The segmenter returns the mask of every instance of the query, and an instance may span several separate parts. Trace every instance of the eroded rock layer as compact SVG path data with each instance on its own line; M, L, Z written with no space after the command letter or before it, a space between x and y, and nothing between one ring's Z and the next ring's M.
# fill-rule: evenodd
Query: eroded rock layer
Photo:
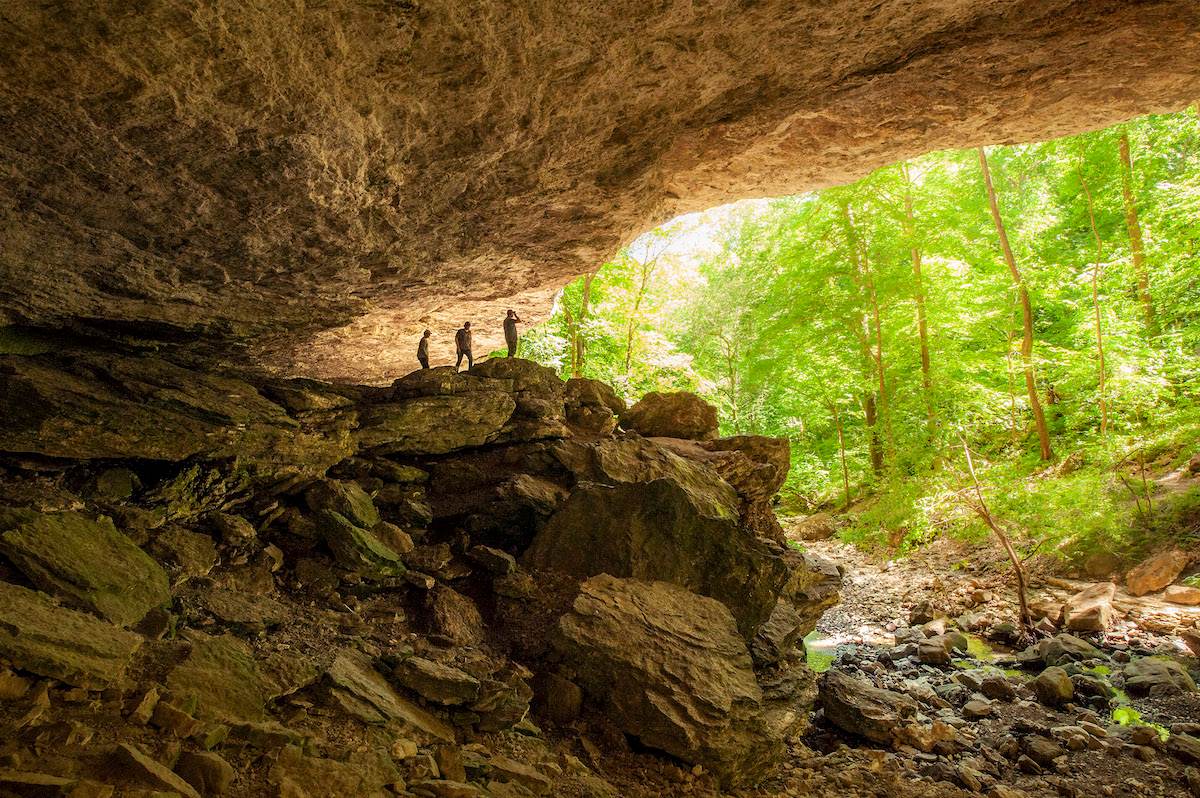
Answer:
M601 778L601 754L586 765L569 752L600 738L632 755L626 736L651 753L644 766L667 767L667 755L687 763L713 785L754 784L782 760L788 739L804 729L816 690L799 642L838 594L839 572L760 533L754 506L770 483L744 480L686 440L648 438L616 427L624 405L601 383L561 381L553 370L521 359L489 360L462 374L446 368L413 372L386 389L253 377L209 377L158 358L68 348L0 361L0 735L0 794L150 794L486 796L623 795ZM787 469L786 441L744 438L712 440L782 481Z
M435 356L445 355L457 323L474 318L481 350L498 342L503 308L519 301L527 323L539 320L556 288L650 226L673 215L749 196L777 195L847 181L890 161L940 147L1050 137L1179 106L1200 97L1200 10L1192 0L832 0L828 2L579 2L575 0L331 2L160 0L143 3L15 0L0 19L0 321L188 343L209 359L237 353L292 372L379 381L405 371L414 332L435 328Z

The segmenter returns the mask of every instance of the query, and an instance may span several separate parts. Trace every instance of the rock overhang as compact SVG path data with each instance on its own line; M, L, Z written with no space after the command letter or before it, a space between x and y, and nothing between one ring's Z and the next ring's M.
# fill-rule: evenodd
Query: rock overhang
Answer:
M936 0L835 0L822 4L720 1L703 4L477 2L295 3L166 2L128 5L20 0L6 8L0 48L0 239L0 322L167 341L208 362L237 358L279 372L378 382L408 370L419 330L435 328L434 358L445 357L457 325L474 319L479 350L499 343L499 319L514 304L529 324L543 317L557 288L648 228L674 215L750 196L781 195L845 182L895 160L942 147L1046 138L1109 124L1145 112L1173 110L1200 97L1200 8L1187 0Z

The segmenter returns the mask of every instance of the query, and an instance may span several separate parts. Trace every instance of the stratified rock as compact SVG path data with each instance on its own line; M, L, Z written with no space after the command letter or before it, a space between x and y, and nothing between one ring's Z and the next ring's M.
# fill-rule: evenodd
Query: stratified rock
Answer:
M121 680L130 661L142 641L141 636L120 629L86 614L59 607L42 594L0 581L0 655L21 669L83 687L104 687Z
M447 637L459 646L471 646L480 644L484 638L484 626L482 618L476 605L471 599L448 587L440 586L435 590L432 598L431 625L434 631Z
M491 358L473 367L470 371L471 375L487 377L497 386L505 386L515 400L515 410L497 438L500 442L532 441L567 437L570 433L566 423L563 382L554 370L529 360L518 358Z
M740 528L728 492L698 493L696 484L686 486L675 479L663 478L646 482L614 485L581 484L539 533L523 559L527 566L582 577L600 574L670 582L722 602L734 614L743 633L750 637L772 612L788 573L786 563L763 542Z
M293 617L287 606L268 596L222 587L214 587L203 592L198 598L201 604L213 615L224 623L253 630L257 630L282 624Z
M372 405L360 411L360 425L354 436L358 447L383 453L417 455L443 454L460 449L484 445L497 439L516 409L516 403L510 394L499 390L481 390L462 394L421 397Z
M431 737L446 742L455 742L454 730L428 712L399 696L388 683L386 679L376 671L369 658L357 651L347 650L339 653L328 670L327 675L335 690L340 692L346 699L360 705L360 717L365 720L373 718L376 723L395 721Z
M395 681L429 701L448 706L471 703L478 699L481 686L479 680L461 670L426 659L414 656L406 658L397 665L392 674Z
M896 743L898 731L903 727L914 722L919 707L911 698L896 692L877 688L867 682L852 677L838 670L829 670L820 679L819 701L827 720L843 730L875 742L890 745Z
M263 674L249 645L233 635L214 637L191 631L186 634L191 646L187 657L169 673L166 684L179 701L195 701L197 716L205 719L231 721L258 721L265 717L265 704L279 692L276 685Z
M350 454L348 437L324 431L306 431L282 409L261 396L252 386L240 380L180 367L159 359L90 352L64 355L0 356L0 416L6 420L0 428L0 451L27 452L74 459L127 458L180 461L196 455L213 459L239 457L269 471L302 471L316 473Z
M1100 582L1072 595L1063 606L1063 620L1067 629L1074 631L1098 632L1107 630L1113 623L1113 602L1117 586L1109 582Z
M751 652L756 663L768 664L777 662L795 654L797 643L805 635L803 618L791 602L780 599L766 621L758 631L751 642Z
M114 527L112 521L103 517L96 521L77 513L40 514L33 511L0 510L0 550L37 585L48 592L63 596L71 603L94 611L123 627L142 619L151 608L167 604L169 597L167 575L157 563Z
M710 440L716 437L718 426L716 408L694 394L686 392L665 393L657 391L648 393L640 400L621 414L620 423L622 427L648 437L678 438L696 440Z
M1171 584L1187 566L1190 560L1189 554L1181 549L1172 547L1144 561L1129 572L1126 576L1126 586L1129 593L1135 597L1160 590Z
M1133 695L1149 695L1154 696L1196 692L1197 688L1195 682L1184 668L1178 663L1170 659L1155 657L1136 658L1124 666L1123 673L1126 689Z
M574 669L583 688L624 732L638 738L645 746L662 750L691 763L703 765L728 785L757 779L782 752L781 740L773 737L762 716L762 692L755 680L749 653L728 610L719 602L692 593L675 585L600 575L586 581L570 612L560 620L554 645Z

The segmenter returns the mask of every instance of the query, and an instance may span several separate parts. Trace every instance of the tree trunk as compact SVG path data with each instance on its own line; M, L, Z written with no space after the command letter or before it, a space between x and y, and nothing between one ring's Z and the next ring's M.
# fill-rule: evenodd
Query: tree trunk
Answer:
M565 321L567 326L569 338L567 346L571 376L579 376L579 368L577 362L577 341L579 336L576 319L572 313L567 302L563 301L562 308Z
M923 283L921 252L917 244L911 187L908 165L905 163L900 166L905 188L905 232L909 239L914 281L914 290L918 330L924 401L925 401L929 440L933 441L936 425L932 392L931 365L929 349L926 310L926 296Z
M843 429L837 404L835 402L832 406L833 415L838 438L839 451L844 489L844 511L848 512L850 507L850 491L843 433Z
M573 369L572 376L578 378L583 376L586 353L586 341L583 336L582 326L586 321L589 310L591 288L595 273L589 273L584 278L580 310L575 322L573 343Z
M1119 141L1120 158L1122 165L1122 179L1126 226L1130 244L1135 275L1138 283L1138 295L1142 307L1147 331L1150 336L1157 336L1158 326L1150 287L1149 276L1145 261L1142 235L1133 187L1133 175L1128 135L1123 134Z
M626 351L624 365L624 372L627 376L630 372L635 328L639 314L641 304L645 294L648 283L656 261L641 264L641 277L635 299L634 305L627 324Z
M1098 231L1094 209L1094 200L1085 176L1084 177L1081 157L1079 175L1086 200L1090 224L1096 248L1096 253L1091 282L1094 317L1094 330L1096 341L1099 374L1098 379L1099 407L1101 419L1100 432L1102 437L1107 434L1108 422L1106 394L1106 373L1099 296L1098 290L1102 257L1102 241Z
M1023 337L1021 351L1028 397L1039 436L1041 460L1048 461L1053 458L1048 429L1037 390L1032 353L1033 345L1033 316L1031 302L1027 288L1018 270L1001 215L984 149L980 146L978 153L991 213L1000 242L1005 261L1018 291L1023 317Z
M848 203L843 203L842 210L848 245L850 250L854 281L864 291L866 303L871 311L870 333L876 339L873 347L865 330L867 322L861 315L858 323L863 327L856 331L863 353L865 370L877 383L877 394L864 394L863 405L865 418L870 434L869 446L873 472L878 476L882 473L884 464L884 450L877 424L881 417L886 420L887 398L882 343L881 320L874 284Z

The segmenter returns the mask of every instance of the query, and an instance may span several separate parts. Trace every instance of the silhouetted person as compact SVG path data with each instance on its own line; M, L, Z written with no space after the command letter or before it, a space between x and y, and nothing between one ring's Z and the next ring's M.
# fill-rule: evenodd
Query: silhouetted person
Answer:
M431 336L431 331L426 329L418 345L417 354L417 358L420 363L422 369L426 369L430 368L429 359L429 340Z
M460 367L464 355L468 362L468 368L473 367L472 343L472 334L470 328L470 322L465 322L463 327L456 331L455 339L457 356L456 365L456 370Z
M504 334L507 345L507 356L512 357L516 355L518 346L518 336L516 324L522 321L512 309L508 309L506 318L503 323Z

